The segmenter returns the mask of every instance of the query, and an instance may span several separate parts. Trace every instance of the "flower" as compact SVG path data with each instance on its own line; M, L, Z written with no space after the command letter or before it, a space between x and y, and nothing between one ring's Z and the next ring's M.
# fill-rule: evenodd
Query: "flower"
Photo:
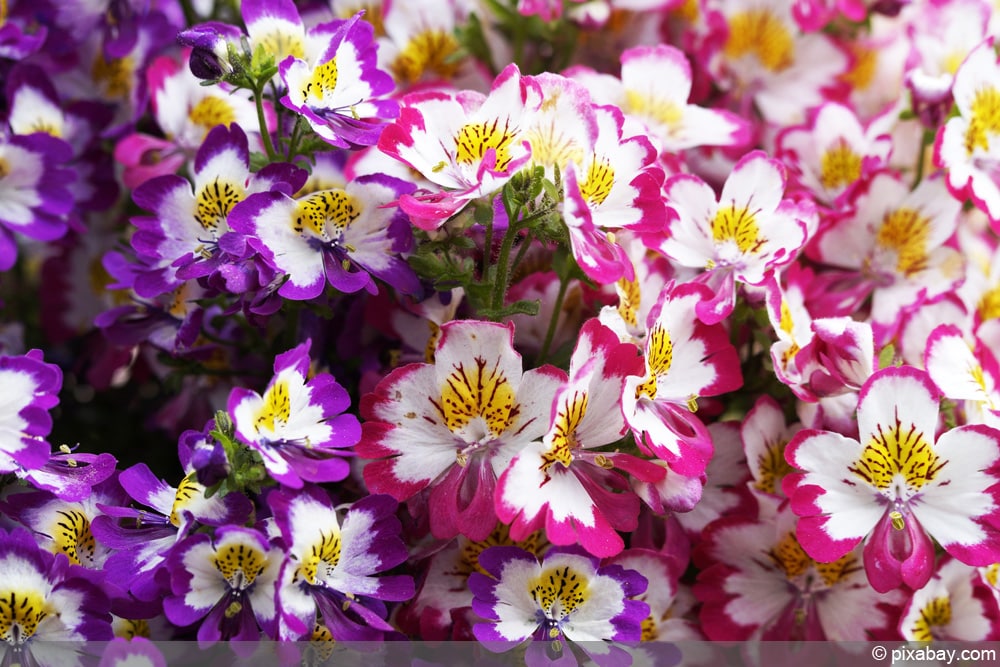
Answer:
M513 327L486 322L456 321L441 325L433 362L409 364L390 372L361 403L363 437L355 450L360 457L373 460L364 467L364 479L373 493L388 493L398 500L405 501L429 486L430 531L438 538L450 538L460 533L475 541L486 539L496 524L494 496L498 478L520 451L549 430L552 399L566 374L550 365L522 372L520 355L512 348Z
M0 384L4 387L3 398L0 402L0 473L19 472L41 468L48 462L51 454L51 445L44 439L52 429L52 420L48 411L58 404L58 393L62 384L62 373L58 366L45 363L41 350L33 350L24 356L0 356Z
M949 189L957 200L962 201L969 197L977 207L987 213L995 230L1000 226L1000 188L997 184L997 175L1000 170L1000 123L997 119L1000 111L1000 68L991 38L981 43L970 52L956 73L952 91L959 114L948 120L937 132L934 147L934 162L946 170L946 181Z
M370 495L354 503L340 518L325 492L312 485L294 494L277 491L268 497L287 553L282 565L277 592L277 605L280 617L279 639L293 639L312 635L314 626L325 626L334 640L373 641L393 629L384 619L385 608L380 601L402 601L414 596L413 578L405 575L376 576L407 560L407 550L399 536L400 524L395 516L396 502L384 495Z
M788 463L802 472L785 476L784 488L798 517L797 538L809 556L821 562L835 562L867 537L864 553L865 569L873 589L884 593L904 583L913 588L923 587L932 575L934 556L930 536L959 561L973 565L987 565L1000 559L1000 501L1000 431L979 424L956 427L935 438L938 412L938 392L925 372L907 366L886 368L874 374L862 388L857 410L860 441L833 432L808 429L798 432L784 451Z
M273 163L254 173L250 172L247 136L238 124L215 126L208 134L198 151L194 164L194 182L173 174L158 176L146 181L133 191L134 202L154 215L133 217L131 221L137 228L130 241L143 264L135 281L136 293L143 297L152 298L176 288L186 280L206 276L219 270L226 260L224 237L231 231L229 222L230 214L238 203L257 192L280 192L289 194L301 187L307 176L305 171L283 163Z
M171 574L171 595L164 598L163 609L168 619L179 626L187 626L200 621L197 637L199 641L233 640L242 642L260 637L258 625L273 637L276 622L275 587L283 550L269 545L266 537L257 530L229 525L219 527L212 536L202 533L192 535L176 545L168 557L167 566Z
M693 592L703 604L700 614L701 625L710 640L803 640L865 641L878 631L886 632L896 620L904 595L900 590L881 595L869 585L864 573L861 548L854 548L832 562L817 562L805 552L794 534L795 516L788 505L762 498L759 512L749 516L731 516L719 519L707 526L693 557L701 570Z
M627 376L623 389L622 406L625 419L641 449L667 462L672 470L686 477L696 478L703 474L712 452L712 440L703 423L695 414L699 397L716 395L740 387L742 380L736 352L720 324L708 325L698 320L696 311L708 297L708 289L696 282L670 286L663 291L647 322L644 374Z
M521 540L534 531L543 529L548 540L555 545L581 544L587 551L598 557L612 556L622 551L624 543L616 530L630 531L636 528L640 501L632 492L626 479L615 468L644 477L646 481L658 481L664 474L661 468L629 454L589 451L618 440L627 429L619 406L625 376L640 372L642 362L634 345L619 342L615 334L595 320L590 320L582 329L570 365L569 380L557 391L552 408L551 426L541 441L529 444L511 463L499 478L496 495L497 514L502 522L511 524L510 532L512 539Z
M46 552L36 544L27 530L18 528L11 531L0 529L0 567L4 573L0 586L0 655L5 662L35 664L66 663L69 651L59 648L59 642L108 641L112 636L109 599L101 587L101 577L76 565L70 565L65 555Z
M542 102L541 90L534 80L522 76L516 65L510 64L497 76L488 96L471 91L451 92L429 91L411 93L402 97L399 118L384 130L378 145L381 151L407 164L443 190L435 194L402 196L400 205L421 229L434 230L470 201L499 189L531 158L531 148L525 135L533 114Z
M594 557L572 552L552 550L541 561L534 555L517 547L496 546L483 551L479 557L479 565L488 573L473 572L469 578L469 586L474 595L473 610L488 622L477 624L473 629L475 636L489 648L503 649L530 639L554 642L556 653L561 652L561 640L592 643L585 647L598 655L613 650L596 643L604 641L638 641L641 637L641 624L649 613L649 605L634 598L647 590L647 580L640 573L615 565L600 566Z
M797 202L783 198L786 183L784 166L761 151L752 151L741 158L726 181L718 199L710 186L695 175L681 174L669 178L664 187L668 205L676 214L658 248L670 258L684 266L706 270L701 280L712 286L716 296L698 306L698 318L710 325L719 322L731 313L735 303L735 280L759 286L778 268L791 262L810 236L817 223L814 208L807 202Z
M280 99L283 105L301 114L320 137L332 145L344 148L376 144L386 121L397 116L398 106L394 100L378 100L373 98L393 91L394 84L391 76L376 67L376 47L371 24L361 20L360 12L349 19L320 24L307 32L302 56L293 54L280 62L279 71L282 80L287 87L287 94Z
M288 277L277 293L287 299L304 300L318 297L327 283L347 294L363 289L373 294L378 291L374 278L378 278L407 294L417 293L419 286L416 277L403 258L412 248L412 234L405 218L399 210L386 206L402 194L412 190L412 185L388 176L370 175L351 180L343 187L334 187L301 194L295 199L281 192L260 193L234 209L231 218L232 228L248 236L248 242L275 271Z
M41 131L26 135L9 135L0 131L0 271L6 271L14 265L18 253L14 232L39 240L50 241L63 237L67 230L67 217L73 207L73 198L69 189L76 173L62 166L72 157L72 148L68 143Z
M352 446L360 439L361 431L357 418L350 414L341 414L350 406L350 399L345 389L330 374L322 373L311 376L309 352L311 340L277 356L274 363L274 375L263 395L237 386L230 394L227 409L233 421L237 437L260 454L270 475L284 485L300 489L304 482L325 482L342 480L348 475L349 465L344 459L343 448Z
M904 639L911 642L956 641L969 642L996 641L1000 633L1000 608L996 598L974 568L968 566L955 559L945 558L927 585L915 591L900 618L899 627Z

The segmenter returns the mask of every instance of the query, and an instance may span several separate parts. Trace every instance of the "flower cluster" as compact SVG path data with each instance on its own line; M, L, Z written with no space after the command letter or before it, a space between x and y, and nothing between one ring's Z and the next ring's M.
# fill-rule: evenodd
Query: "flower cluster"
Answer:
M39 2L0 1L0 655L31 664L49 640L113 640L109 655L165 663L141 638L239 644L268 639L322 646L344 641L473 640L496 652L522 645L526 662L625 664L651 639L977 641L1000 640L1000 195L1000 24L989 0L429 0L425 2L317 0Z

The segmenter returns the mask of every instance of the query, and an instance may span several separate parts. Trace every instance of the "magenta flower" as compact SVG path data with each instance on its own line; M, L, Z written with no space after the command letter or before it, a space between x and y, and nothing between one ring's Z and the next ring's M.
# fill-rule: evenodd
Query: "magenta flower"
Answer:
M486 539L498 520L493 500L498 479L514 457L533 441L543 437L550 424L550 411L556 390L567 376L550 365L523 372L520 355L512 348L513 327L478 321L454 321L442 325L432 364L418 363L398 368L381 381L374 392L362 398L363 438L355 450L362 458L375 459L364 468L364 479L373 493L388 493L402 502L429 487L430 531L438 538L450 538L460 533L474 540Z
M925 372L909 367L891 367L875 373L862 388L857 411L860 441L830 431L801 430L784 451L788 463L804 473L788 475L783 486L799 519L796 534L806 553L822 563L837 560L865 539L864 566L873 589L884 592L904 584L918 589L930 580L934 562L933 538L956 559L971 565L984 566L1000 560L1000 431L979 424L952 428L936 438L939 393Z

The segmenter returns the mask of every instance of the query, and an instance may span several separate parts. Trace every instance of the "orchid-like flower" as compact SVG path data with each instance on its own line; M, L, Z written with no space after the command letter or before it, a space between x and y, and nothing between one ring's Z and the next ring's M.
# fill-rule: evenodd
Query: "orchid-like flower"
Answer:
M668 204L678 217L670 222L666 237L658 246L666 255L682 265L707 271L698 279L712 286L716 297L699 305L698 317L708 323L717 323L729 315L735 305L735 280L757 286L761 284L778 268L791 262L810 236L817 223L815 211L808 203L783 199L786 181L783 165L760 151L754 151L741 158L726 181L719 198L709 185L693 174L681 174L670 178L664 186Z
M348 475L349 465L345 459L344 449L355 444L360 437L360 427L355 416L343 413L350 406L350 397L334 377L326 373L311 374L309 351L312 342L308 340L292 349L277 356L274 363L274 376L262 395L248 389L235 388L229 396L228 409L238 438L260 454L268 473L282 484L294 488L301 488L304 482L320 482L339 481Z
M953 88L954 101L959 113L938 130L934 153L935 162L946 170L948 188L960 202L969 197L977 207L987 213L995 230L1000 224L1000 187L997 176L1000 171L1000 64L994 51L992 39L988 39L972 50L956 73Z
M902 584L919 589L931 578L934 561L933 537L949 554L970 565L986 566L1000 559L1000 483L1000 431L979 424L956 427L937 437L939 393L925 372L906 366L886 368L873 375L861 390L857 413L860 441L830 431L801 430L784 451L788 463L802 472L786 476L784 488L799 519L796 536L808 555L822 563L840 559L864 539L864 566L873 589L888 592Z
M625 547L616 530L630 531L636 528L640 501L631 490L627 481L614 467L634 473L648 481L658 481L665 473L659 466L627 454L590 450L619 440L626 429L620 406L622 386L626 376L641 372L642 362L634 345L619 342L617 336L594 319L583 326L571 361L569 379L556 395L552 408L551 426L541 441L529 444L500 476L496 493L497 513L502 522L511 524L511 537L518 541L536 530L543 530L550 543L558 545L580 544L589 552L600 557L615 555Z
M503 650L530 639L551 642L550 647L557 658L563 649L561 641L587 642L585 650L600 657L615 658L617 663L628 656L622 650L603 643L609 641L638 641L641 637L641 624L649 613L649 605L634 598L647 590L647 580L641 574L618 565L599 566L596 558L574 552L551 550L541 561L534 555L520 548L498 546L485 550L479 557L479 564L486 574L476 572L470 575L469 586L474 595L473 610L488 622L473 626L474 635L490 649ZM542 655L533 661L529 647L528 664L546 664Z
M41 468L49 461L52 447L45 439L52 429L52 419L48 411L58 404L58 393L62 384L62 373L58 366L44 362L41 351L34 350L23 356L0 356L0 384L4 387L3 398L0 402L0 473L22 472Z
M928 584L915 591L900 618L899 630L904 639L911 642L951 641L974 642L996 641L1000 635L1000 608L997 597L990 591L976 569L952 558L945 558Z
M249 165L249 149L246 135L239 125L215 126L208 134L198 151L193 168L194 182L173 174L159 176L146 181L133 192L135 202L153 215L131 218L138 229L130 241L145 266L135 283L136 292L143 297L155 297L176 288L186 280L208 275L220 269L226 258L223 237L230 232L229 215L235 206L253 193L273 191L289 194L301 187L306 177L305 171L283 163L273 163L252 174Z
M533 114L541 104L542 96L538 84L530 78L522 77L516 65L511 64L498 75L488 96L472 91L447 92L429 91L411 93L403 98L399 118L385 129L378 144L380 150L412 167L442 191L423 195L404 195L399 204L421 229L436 229L470 201L498 190L530 159L531 151L526 135Z
M856 210L827 227L817 238L813 247L819 261L846 269L850 291L862 302L871 293L871 320L879 340L879 331L892 332L898 326L903 310L940 295L961 281L964 274L963 264L957 251L946 243L955 232L960 204L946 195L947 191L941 179L924 179L913 191L898 178L882 172L871 180L866 190L855 198Z
M398 208L388 206L403 193L411 191L412 185L387 176L371 175L352 180L343 187L332 187L300 194L297 199L281 192L261 193L248 199L234 209L230 221L233 229L249 237L248 242L277 273L288 278L277 291L279 295L289 299L306 300L319 296L328 283L345 294L363 289L373 294L379 291L374 278L379 278L404 293L413 294L420 288L416 277L403 258L412 248L412 234L407 220Z
M736 389L743 383L737 354L721 324L706 325L697 318L696 311L708 297L707 288L694 282L666 288L649 316L645 346L645 373L627 377L623 388L622 409L627 423L641 449L667 462L672 470L684 476L696 478L703 474L712 452L712 440L705 426L695 413L699 397L715 395Z
M235 640L246 641L259 638L261 628L273 637L276 614L274 599L276 582L282 557L281 549L269 545L265 536L258 531L238 526L221 526L212 537L202 532L188 537L171 552L167 565L171 573L171 594L164 599L164 613L171 622L179 626L188 626L200 621L197 636L199 641Z
M933 330L927 341L924 357L924 365L931 379L948 399L964 402L965 422L986 424L995 428L1000 428L1000 363L991 349L977 339L971 346L955 325L940 325Z
M408 554L400 536L400 522L395 516L396 502L384 495L370 495L356 502L344 513L334 508L325 492L312 485L296 493L274 492L269 498L287 555L282 565L277 592L280 639L294 639L312 636L315 627L326 627L332 640L372 641L381 638L393 628L385 620L385 607L382 601L401 601L411 598L415 590L412 578L405 575L379 575L406 560Z
M410 364L397 369L381 381L374 392L362 398L363 438L354 451L363 458L374 460L364 467L364 479L373 493L388 493L402 502L429 488L430 529L437 538L450 538L460 533L474 540L486 539L498 520L493 500L498 478L517 455L549 430L553 396L566 379L565 373L549 365L523 372L520 356L513 348L513 327L478 321L455 321L442 324L432 363Z
M701 602L701 626L711 640L816 640L861 641L869 639L872 633L890 631L905 596L900 590L881 595L869 585L864 573L861 549L856 547L831 562L820 562L810 557L796 538L795 516L787 504L778 505L774 498L762 498L759 514L720 518L706 527L695 554L695 561L701 568L694 592Z
M737 114L721 109L710 109L689 103L692 86L691 66L683 52L667 43L654 46L643 46L626 49L621 56L621 78L598 74L586 67L578 66L568 69L567 75L589 87L596 103L616 105L628 116L640 122L649 129L650 138L660 153L675 152L702 146L737 146L746 144L750 138L750 124Z
M0 570L4 573L0 580L0 649L5 659L16 663L41 664L64 661L68 656L58 648L58 642L109 641L112 637L109 599L101 587L101 578L79 566L69 564L65 555L49 553L37 545L29 531L19 528L12 531L0 528Z
M394 90L392 76L376 67L376 50L372 27L357 14L349 19L320 24L306 32L303 55L293 55L280 62L279 72L288 92L281 100L282 104L302 115L317 134L331 145L344 148L377 144L385 122L397 116L398 106L395 101L375 99Z

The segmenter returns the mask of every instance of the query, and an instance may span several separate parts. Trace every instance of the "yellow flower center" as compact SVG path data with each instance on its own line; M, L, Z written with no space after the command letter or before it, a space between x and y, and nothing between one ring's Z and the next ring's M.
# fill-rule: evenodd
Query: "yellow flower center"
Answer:
M741 253L755 252L762 246L765 241L760 235L759 227L756 220L755 213L750 211L748 206L738 207L734 204L721 206L711 224L713 240L717 243L734 242Z
M1000 579L1000 563L994 563L986 568L985 571L984 578L989 585L994 588L998 588L998 579Z
M483 160L488 151L495 150L496 160L493 170L499 172L504 171L512 158L510 151L510 147L514 140L514 135L507 122L501 129L498 119L491 122L471 123L463 125L455 139L457 148L456 160L462 164L471 165Z
M339 237L347 227L361 215L361 209L355 199L339 188L314 193L299 202L296 207L293 219L293 229L301 234L307 228L317 236L325 240L332 240L335 236Z
M426 72L431 72L441 78L450 78L458 68L459 60L453 57L459 50L459 43L452 35L440 29L422 31L411 39L402 50L390 67L397 80L412 83L419 80Z
M868 89L874 80L877 69L878 59L878 53L876 49L855 44L848 47L854 57L854 62L850 70L840 78L854 89L860 91Z
M204 487L196 481L194 473L191 474L182 479L177 489L169 518L170 523L176 527L180 527L181 523L181 513L187 504L199 494L204 491Z
M531 147L533 164L544 166L557 166L564 170L568 163L582 163L584 156L584 151L572 136L563 133L554 120L548 127L537 126L527 133L525 137Z
M319 542L312 545L310 552L296 571L295 579L303 578L310 584L316 584L321 566L328 574L338 565L341 554L341 540L339 530L333 530L329 533L321 533Z
M223 576L233 590L244 590L253 584L256 579L265 568L267 561L266 555L258 549L241 543L227 545L217 550L212 563Z
M618 311L623 320L630 326L635 327L638 323L638 313L641 301L641 293L638 280L629 280L622 278L616 282L616 288L619 298Z
M473 572L479 572L485 575L490 576L479 563L479 556L485 550L494 546L517 546L533 554L537 555L547 546L547 542L538 531L532 533L520 541L515 541L510 538L509 531L509 526L500 523L485 540L477 542L461 539L460 555L455 570L448 573L455 576L466 577Z
M657 378L666 374L672 365L673 345L669 333L661 324L656 323L649 333L647 347L647 364L649 368L649 377L636 387L636 400L644 394L650 398L655 398L657 393Z
M151 633L148 621L145 619L123 619L115 630L115 636L130 640L135 637L151 638Z
M615 171L608 159L594 159L589 166L587 178L579 187L581 194L586 201L593 206L602 204L610 194L615 182Z
M901 208L887 213L878 232L876 239L878 246L897 252L896 271L907 276L925 269L927 260L927 244L930 234L930 220L915 209Z
M61 510L56 513L58 517L52 531L55 551L64 553L73 564L80 565L84 559L91 565L96 554L96 541L91 531L90 522L86 515L78 510Z
M229 229L227 221L228 215L235 205L244 199L246 195L245 189L238 183L220 178L216 179L199 189L196 198L196 208L195 219L205 230L213 233L217 238L220 234L220 228L223 233Z
M669 100L646 95L632 90L626 90L626 96L624 110L634 115L647 118L667 128L668 132L673 133L680 129L683 118L683 111L681 107Z
M531 597L548 618L556 620L564 619L588 600L589 584L586 577L567 566L560 568L550 568L543 570L539 576L528 581L528 587Z
M22 644L33 636L42 620L48 616L43 595L37 591L31 591L27 592L18 590L5 589L0 591L0 638L10 644L17 646Z
M965 147L968 155L972 154L976 149L989 150L990 142L990 136L1000 133L1000 91L996 88L982 88L976 92L970 107L970 118L965 137Z
M188 117L193 124L203 127L206 133L217 125L229 126L236 121L236 112L232 105L224 99L214 96L207 96L196 103L189 112Z
M91 67L91 75L93 80L103 85L106 96L113 99L123 100L128 98L132 89L132 84L134 65L131 57L118 58L107 61L99 51Z
M541 470L546 473L554 463L559 462L564 468L568 468L572 462L573 456L572 450L577 446L576 431L582 421L588 407L588 393L576 391L571 397L565 397L556 417L551 448L542 455L542 462Z
M953 617L949 597L938 597L929 601L920 611L919 618L912 624L911 631L915 641L930 642L935 639L935 629L947 626Z
M254 422L258 431L265 430L274 433L276 424L283 426L287 424L291 414L289 382L284 378L273 383L264 394L262 404L257 413Z
M784 476L790 473L794 470L787 462L784 456L784 452L787 445L787 440L779 440L773 443L769 443L765 451L757 458L758 477L754 486L757 490L771 494L777 493L780 482Z
M289 22L284 21L285 25L275 26L272 30L255 40L266 54L274 55L274 62L278 64L290 55L300 59L304 57L304 45L298 27Z
M794 59L794 42L792 34L782 20L767 9L753 9L737 13L729 19L729 35L723 50L726 56L735 60L747 55L754 55L765 68L773 72L784 70L792 64Z
M442 388L440 405L435 404L445 421L446 426L454 433L463 430L475 417L481 417L494 437L501 435L515 422L519 413L519 407L515 402L515 394L508 380L496 364L489 368L486 359L479 357L475 359L476 369L467 369L464 364L458 364L448 376Z
M318 102L322 101L327 93L333 92L337 86L338 78L338 69L335 58L334 58L321 65L317 66L301 91L303 98L311 97Z
M984 292L977 305L977 311L983 321L1000 317L1000 285L997 285Z
M883 491L890 489L897 476L901 476L909 489L916 491L932 480L946 463L937 456L928 440L912 423L907 429L897 420L894 425L885 430L879 425L877 434L873 435L859 458L849 470L873 487Z
M831 190L845 187L857 181L861 177L862 157L853 151L850 145L845 140L840 140L825 151L821 158L821 168L820 181L824 187Z
M827 587L831 587L858 569L856 557L850 553L833 562L827 563L819 563L808 556L798 541L794 532L789 532L772 548L768 554L776 566L783 571L787 579L791 581L806 574L811 568L817 573Z

